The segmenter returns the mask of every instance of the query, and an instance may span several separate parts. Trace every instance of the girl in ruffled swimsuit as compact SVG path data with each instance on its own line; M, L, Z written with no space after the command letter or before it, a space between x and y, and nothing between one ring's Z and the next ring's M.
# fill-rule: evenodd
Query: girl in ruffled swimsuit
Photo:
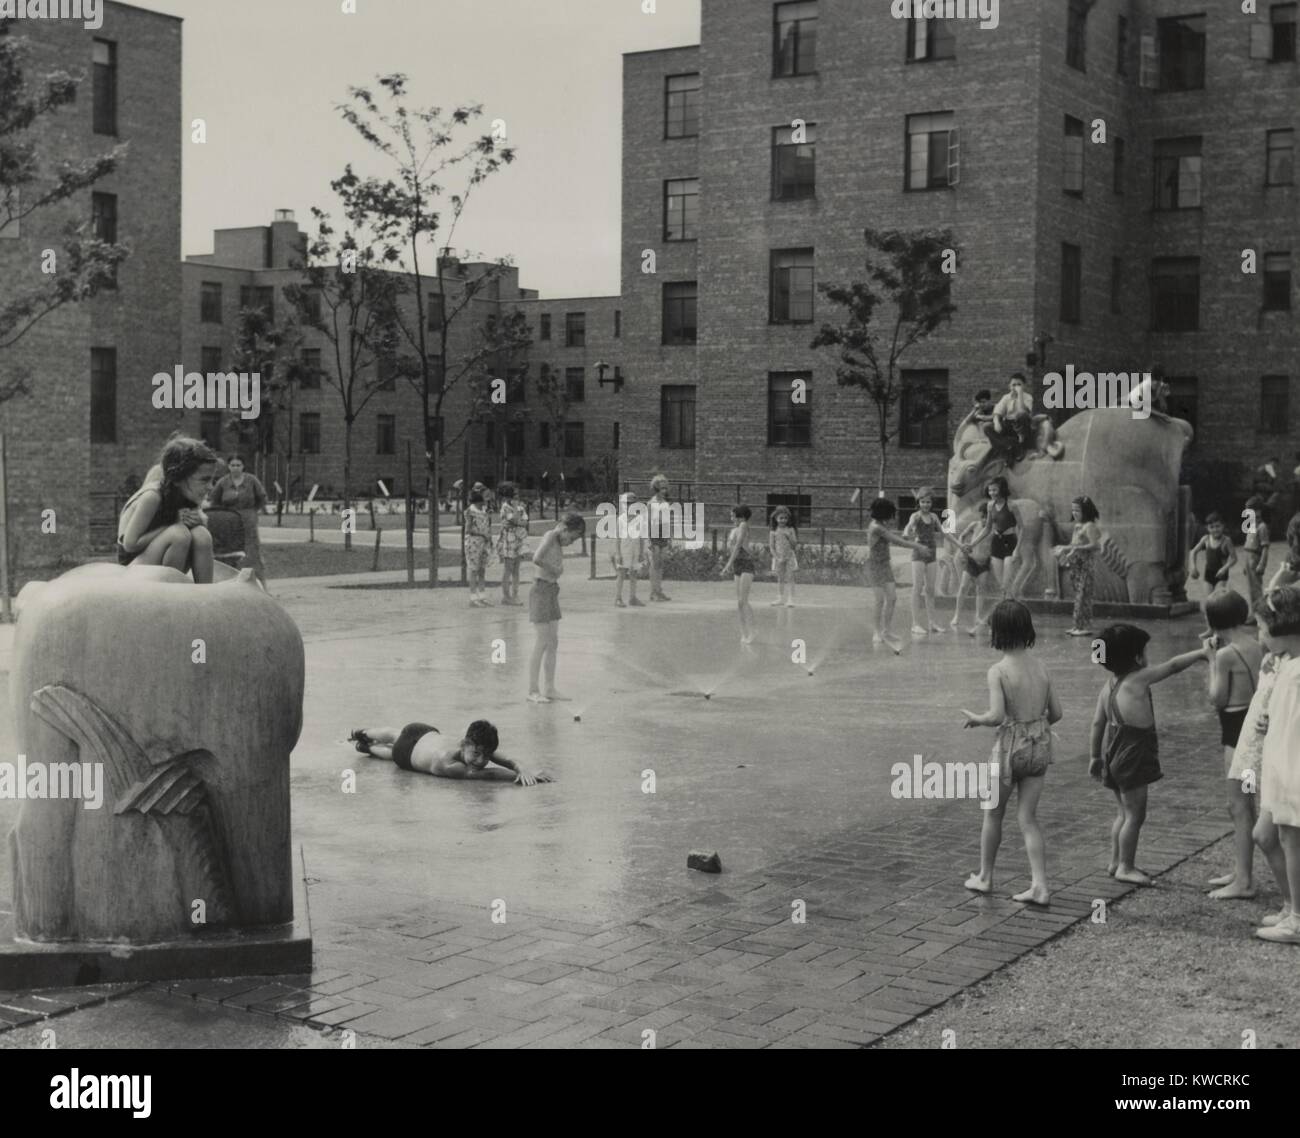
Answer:
M1028 652L1036 640L1030 611L1018 601L1001 601L990 617L991 647L1005 654L988 672L990 709L981 715L964 709L965 727L996 726L998 734L989 759L996 767L995 801L982 803L985 810L981 838L981 867L966 880L965 888L982 893L992 893L995 860L1001 842L1003 817L1012 788L1018 789L1018 816L1031 869L1031 888L1013 896L1013 900L1045 906L1049 900L1044 842L1036 811L1048 766L1053 762L1051 726L1063 716L1048 673Z

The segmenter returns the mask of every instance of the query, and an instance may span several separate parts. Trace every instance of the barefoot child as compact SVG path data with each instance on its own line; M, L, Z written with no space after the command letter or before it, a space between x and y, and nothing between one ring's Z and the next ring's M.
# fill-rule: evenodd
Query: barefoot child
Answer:
M1259 639L1265 651L1259 670L1259 681L1243 723L1240 738L1234 751L1228 778L1239 783L1241 790L1257 804L1262 774L1263 747L1268 725L1267 709L1279 669L1289 658L1286 652L1277 652L1267 630L1265 607L1262 600L1255 608ZM1268 812L1260 808L1252 836L1273 873L1282 897L1282 911L1263 917L1261 927L1270 927L1285 919L1291 913L1290 896L1285 856L1280 845L1277 827Z
M529 519L526 504L517 497L517 488L513 482L501 482L499 493L501 503L499 515L500 523L497 551L503 566L502 575L502 605L517 606L521 604L518 598L520 559L528 554L527 545Z
M986 621L981 614L981 603L983 596L981 581L989 570L989 560L987 552L979 552L980 541L971 541L975 536L985 532L988 508L987 500L980 503L977 517L966 526L960 535L955 537L945 532L944 537L960 551L961 575L956 594L954 616L950 624L955 634L959 627L963 599L968 591L973 592L975 600L975 622L968 630L968 635L975 637Z
M1271 537L1268 522L1268 513L1266 501L1261 496L1252 496L1246 503L1246 510L1250 512L1245 522L1247 531L1244 545L1246 577L1250 604L1258 604L1263 591L1263 583L1267 570Z
M866 535L868 553L866 566L867 583L874 591L874 630L872 640L873 647L885 642L897 656L901 654L902 643L892 632L892 623L896 597L896 588L890 557L889 546L894 545L919 551L922 546L891 531L883 524L896 516L896 507L890 499L881 497L873 501L869 508L871 518Z
M794 607L794 575L798 568L797 554L798 544L798 532L793 528L790 511L784 506L777 508L772 517L772 527L769 533L769 549L772 560L772 569L777 578L779 592L778 599L772 602L772 606Z
M742 644L751 644L754 637L753 611L748 599L755 569L753 559L748 549L749 525L752 512L747 505L736 505L731 510L734 526L728 536L729 557L721 572L722 577L734 576Z
M1219 714L1229 814L1234 826L1234 869L1230 873L1211 879L1210 884L1217 887L1210 895L1213 899L1250 899L1254 897L1253 872L1255 795L1231 776L1234 755L1253 696L1257 688L1263 653L1254 624L1247 624L1250 613L1246 600L1234 590L1224 589L1213 594L1202 603L1208 625L1215 635L1210 642L1215 650L1209 677L1209 699Z
M1089 773L1115 794L1118 812L1112 827L1111 856L1107 871L1118 880L1133 884L1150 885L1151 877L1137 869L1135 863L1140 830L1146 816L1148 785L1161 778L1151 686L1213 656L1214 649L1208 646L1179 655L1163 663L1149 666L1144 655L1150 634L1134 625L1120 624L1103 629L1099 639L1104 653L1100 662L1114 676L1099 692L1091 733L1091 757Z
M651 525L649 537L650 553L650 601L666 602L671 599L663 592L662 583L664 560L671 541L672 521L668 499L670 484L666 476L657 473L650 481L652 496L648 505Z
M1267 711L1268 724L1264 743L1261 778L1261 814L1269 816L1277 829L1285 860L1290 912L1271 925L1267 922L1255 932L1260 939L1300 945L1300 588L1286 587L1270 591L1263 599L1263 616L1270 646L1280 655L1284 653L1291 657L1279 667Z
M558 581L563 572L563 548L578 540L585 532L585 521L578 513L567 513L559 523L543 537L531 560L538 570L529 597L529 619L536 627L536 639L530 660L528 700L535 703L546 703L565 698L556 692L554 682L558 641L558 621L562 618L558 602L559 586ZM539 689L539 673L544 679L544 689Z
M350 734L357 751L382 760L392 759L401 770L422 772L438 777L457 779L510 779L524 786L555 781L543 771L527 772L514 762L496 753L499 742L497 729L488 721L479 720L471 723L459 743L451 744L432 725L415 722L402 728L384 727L356 729ZM488 763L494 763L511 773L488 769Z
M617 607L627 607L623 599L623 586L625 578L630 584L630 606L635 607L644 607L644 603L637 598L637 582L638 574L649 559L644 512L633 513L631 508L637 504L637 496L631 492L624 494L618 519L618 535L612 557L616 574L615 603Z
M485 590L485 575L491 542L491 519L484 506L484 492L476 488L469 494L469 504L465 514L465 534L464 545L470 595L470 606L487 607L492 603L487 600Z
M1003 818L1012 787L1018 788L1018 817L1031 870L1031 888L1013 896L1013 900L1046 906L1050 898L1046 875L1045 847L1036 812L1048 766L1053 762L1050 725L1062 719L1061 707L1044 666L1028 654L1036 639L1031 614L1021 602L1001 601L991 615L991 646L1004 656L987 671L990 709L981 715L964 709L965 727L990 726L999 729L989 762L995 766L998 785L994 804L985 803L981 837L981 867L965 881L965 888L984 894L993 891L994 864L1001 840Z
M184 573L191 572L196 583L212 583L214 559L213 544L200 503L209 495L216 471L216 454L200 441L179 435L166 442L157 466L152 469L143 486L125 503L118 526L117 558L120 565L166 565ZM155 470L161 475L155 482Z
M1072 628L1066 634L1075 637L1092 635L1089 626L1092 621L1096 557L1100 554L1102 537L1098 524L1099 510L1088 496L1079 496L1072 500L1071 507L1074 527L1070 544L1056 548L1059 564L1067 570L1074 599Z
M918 542L918 548L913 551L911 563L913 584L912 605L913 620L912 635L916 637L945 631L934 620L934 604L937 573L937 547L942 528L940 520L932 511L935 494L932 488L927 486L916 490L917 509L908 522L902 537ZM923 620L922 599L925 603Z
M1226 536L1224 524L1220 515L1215 511L1206 516L1207 533L1197 543L1188 554L1189 575L1192 580L1198 579L1199 575L1196 564L1197 555L1203 550L1205 554L1205 564L1204 575L1209 591L1213 592L1220 584L1226 584L1231 569L1237 562L1236 551L1231 539Z

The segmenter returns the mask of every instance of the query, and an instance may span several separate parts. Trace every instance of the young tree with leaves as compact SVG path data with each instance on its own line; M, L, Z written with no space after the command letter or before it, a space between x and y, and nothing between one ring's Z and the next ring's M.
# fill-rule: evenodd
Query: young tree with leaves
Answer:
M61 71L48 73L29 84L21 66L28 42L15 34L16 21L0 18L0 238L19 235L22 223L38 220L39 214L75 197L115 171L128 152L125 142L87 159L62 161L53 169L46 169L38 139L44 120L75 101L83 77ZM0 300L0 352L13 346L46 316L65 305L83 301L114 285L116 269L130 254L129 243L106 243L90 234L90 220L81 224L67 223L62 233L62 250L46 249L26 274L11 263L6 269L4 295ZM27 392L27 376L0 369L0 402Z
M497 322L498 341L484 344L482 337L452 364L450 348L453 329L472 320L474 303L510 264L500 259L477 275L451 254L453 236L474 188L515 158L513 149L498 144L504 139L504 124L497 120L489 133L466 138L473 121L482 115L481 105L459 106L446 113L439 107L408 108L406 75L393 74L377 78L383 103L368 88L349 88L350 102L338 107L343 118L391 164L393 177L359 177L349 164L335 185L350 224L374 233L384 265L409 272L415 302L413 315L400 308L395 321L407 352L399 366L421 398L425 436L430 548L430 586L436 586L439 539L438 506L446 441L440 437L445 399L458 385L481 372L485 361L497 352L522 348L531 337L524 317ZM438 288L430 291L422 272L432 249ZM455 177L460 188L448 194L443 180ZM439 306L431 328L429 305ZM451 218L444 226L443 211Z
M878 491L884 493L888 445L907 424L893 410L904 394L899 365L900 356L949 320L956 309L950 298L950 286L959 253L953 234L947 230L902 231L866 229L864 233L867 249L867 280L844 285L820 284L819 291L844 312L842 324L824 323L810 345L813 349L834 349L837 354L836 378L839 386L863 389L876 409L879 453ZM948 400L931 392L919 392L911 404L908 422L922 420L947 410Z

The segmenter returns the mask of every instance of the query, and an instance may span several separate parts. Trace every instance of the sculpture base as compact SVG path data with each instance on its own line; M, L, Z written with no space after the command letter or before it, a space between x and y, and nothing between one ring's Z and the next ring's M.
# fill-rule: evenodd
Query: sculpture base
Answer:
M1163 604L1145 604L1129 602L1115 602L1093 601L1094 623L1100 618L1108 618L1116 620L1149 620L1172 619L1200 612L1200 604L1192 601L1171 602ZM1025 598L1023 602L1033 613L1054 614L1069 616L1074 612L1072 599Z
M9 904L0 902L0 991L74 987L110 983L306 973L312 972L312 942L304 863L300 853L298 871L294 875L294 921L289 925L247 932L232 931L199 933L181 940L141 946L80 943L37 944L14 941L14 916Z

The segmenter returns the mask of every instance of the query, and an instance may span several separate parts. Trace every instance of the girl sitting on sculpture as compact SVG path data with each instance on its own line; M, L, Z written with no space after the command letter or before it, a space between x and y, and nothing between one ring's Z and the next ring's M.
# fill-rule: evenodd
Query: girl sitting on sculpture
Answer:
M213 541L200 506L211 490L215 475L217 455L200 440L177 435L165 444L158 462L139 491L130 498L123 509L118 526L117 557L119 565L161 565L192 574L195 583L212 583L214 570Z

